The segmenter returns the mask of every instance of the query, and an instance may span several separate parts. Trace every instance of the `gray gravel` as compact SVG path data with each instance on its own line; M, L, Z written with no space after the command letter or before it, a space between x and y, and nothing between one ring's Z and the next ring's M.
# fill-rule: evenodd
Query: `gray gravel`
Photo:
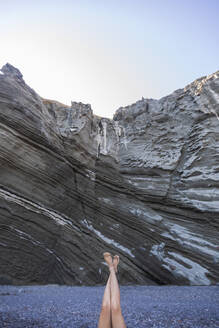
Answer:
M49 327L54 328L58 327L93 328L97 327L99 314L104 287L74 287L50 285L48 286L27 286L23 287L7 286L0 286L0 327L8 327L12 328L27 327ZM121 299L123 314L128 328L132 328L136 327L140 328L151 327L162 328L166 327L171 328L191 327L196 328L219 328L219 286L121 286Z

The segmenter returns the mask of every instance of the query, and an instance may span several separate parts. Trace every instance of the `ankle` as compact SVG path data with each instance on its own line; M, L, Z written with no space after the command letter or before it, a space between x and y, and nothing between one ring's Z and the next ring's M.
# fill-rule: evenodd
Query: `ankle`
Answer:
M115 269L113 264L109 266L109 270L112 271L116 272L115 271Z

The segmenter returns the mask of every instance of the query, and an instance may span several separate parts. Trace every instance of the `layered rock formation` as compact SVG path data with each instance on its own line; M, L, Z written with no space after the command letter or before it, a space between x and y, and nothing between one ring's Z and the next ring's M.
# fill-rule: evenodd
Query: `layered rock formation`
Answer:
M207 285L216 283L219 279L219 97L219 72L200 79L160 100L142 99L134 104L117 110L112 120L94 115L90 105L72 102L71 107L40 98L24 81L21 72L9 64L5 64L0 73L0 283L24 284L35 283L84 284L93 285L105 282L107 271L102 259L102 252L107 250L121 255L121 261L119 275L120 283L145 284L176 284Z

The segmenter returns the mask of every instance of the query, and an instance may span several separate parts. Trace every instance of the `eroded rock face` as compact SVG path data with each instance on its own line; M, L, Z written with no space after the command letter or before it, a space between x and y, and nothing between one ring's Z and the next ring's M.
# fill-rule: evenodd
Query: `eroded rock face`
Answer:
M121 255L119 277L120 283L145 284L176 284L207 285L216 283L219 279L219 94L219 72L200 79L160 100L143 99L130 106L118 109L112 120L95 116L90 105L72 102L71 107L40 98L24 81L21 72L7 63L1 70L0 81L0 282L16 284L43 283L76 284L99 284L106 281L107 271L102 259L102 253L107 250Z

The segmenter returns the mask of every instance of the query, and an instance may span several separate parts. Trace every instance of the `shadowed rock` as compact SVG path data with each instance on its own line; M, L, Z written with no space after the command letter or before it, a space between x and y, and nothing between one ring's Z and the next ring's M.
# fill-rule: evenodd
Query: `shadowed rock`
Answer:
M219 72L199 79L187 86L160 100L143 99L129 106L117 110L112 120L95 116L90 105L73 102L69 107L58 102L43 99L25 84L21 72L9 64L5 64L0 75L0 282L8 281L12 284L45 283L97 285L106 281L107 269L102 260L102 252L107 251L120 254L119 278L121 283L142 284L181 284L204 285L215 284L219 278L219 155Z

